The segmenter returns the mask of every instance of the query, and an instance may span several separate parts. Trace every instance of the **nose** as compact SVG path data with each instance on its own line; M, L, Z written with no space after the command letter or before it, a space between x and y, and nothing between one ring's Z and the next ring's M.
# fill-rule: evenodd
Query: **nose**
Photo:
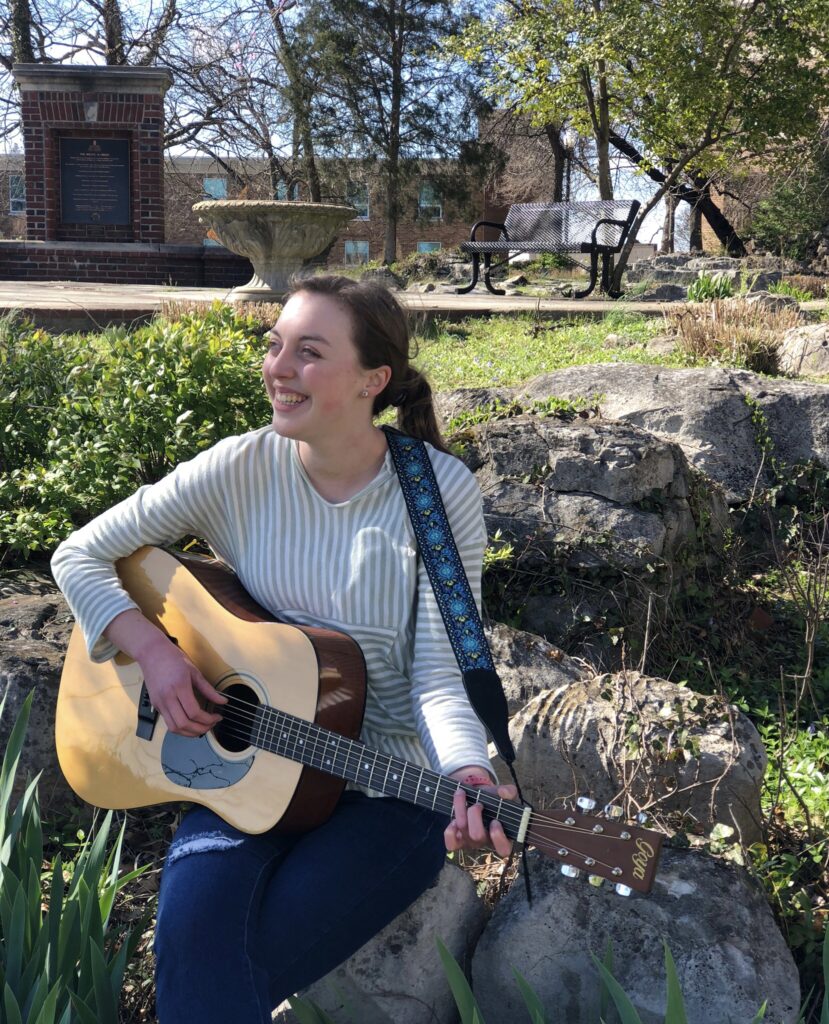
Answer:
M293 376L295 372L293 364L293 359L287 346L283 346L280 350L268 352L265 362L265 370L266 374L273 378L283 378Z

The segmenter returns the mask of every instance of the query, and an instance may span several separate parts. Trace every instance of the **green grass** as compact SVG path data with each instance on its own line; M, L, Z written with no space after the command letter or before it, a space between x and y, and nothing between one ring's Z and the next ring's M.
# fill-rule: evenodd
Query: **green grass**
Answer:
M604 362L660 363L668 365L683 365L680 357L657 356L646 349L648 339L666 332L663 320L624 312L614 313L602 320L544 321L531 316L502 317L466 321L460 324L439 324L432 335L418 337L417 366L427 373L435 391L465 387L501 387L516 386L540 374L570 366ZM631 343L625 346L610 345L605 340L608 334L618 334Z

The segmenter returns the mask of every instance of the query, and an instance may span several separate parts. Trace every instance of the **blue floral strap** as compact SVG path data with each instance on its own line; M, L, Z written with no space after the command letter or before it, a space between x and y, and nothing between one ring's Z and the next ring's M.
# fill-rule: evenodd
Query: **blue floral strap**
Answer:
M511 767L515 757L508 730L508 707L465 571L458 553L428 453L422 440L409 437L390 427L383 426L418 544L472 707L490 734L503 760Z

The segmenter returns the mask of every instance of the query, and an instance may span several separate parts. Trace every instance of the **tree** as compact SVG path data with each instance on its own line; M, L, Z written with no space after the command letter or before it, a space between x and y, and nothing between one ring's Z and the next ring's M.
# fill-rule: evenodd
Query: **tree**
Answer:
M678 199L702 211L729 252L744 252L743 242L710 197L710 182L733 164L769 150L797 144L814 129L816 109L829 100L829 70L823 57L829 43L829 5L820 0L566 0L499 1L492 17L471 27L452 48L475 61L488 60L491 93L496 102L513 102L537 123L568 122L595 139L600 196L612 197L609 150L613 146L658 187L639 213L637 226L670 188ZM624 252L617 265L617 281L627 256Z
M355 156L379 158L384 197L385 233L383 262L390 263L396 259L396 238L403 186L423 158L455 156L470 124L462 103L464 91L457 64L437 62L434 52L439 37L458 26L458 6L447 0L332 0L327 4L316 4L317 27L325 44L320 56L323 73L324 102L328 121L339 126L339 151Z

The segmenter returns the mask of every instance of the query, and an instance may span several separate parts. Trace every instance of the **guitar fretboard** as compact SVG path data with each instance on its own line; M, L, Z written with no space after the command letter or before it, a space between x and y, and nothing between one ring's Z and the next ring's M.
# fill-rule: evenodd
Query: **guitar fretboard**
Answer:
M459 784L457 780L388 754L371 749L361 742L349 739L310 722L268 706L259 706L250 727L250 737L252 745L343 779L360 784L388 796L431 809L442 814L451 815L453 798L460 787L470 800L483 806L486 819L499 819L508 837L516 838L523 814L523 807L518 803L505 800L476 788Z

